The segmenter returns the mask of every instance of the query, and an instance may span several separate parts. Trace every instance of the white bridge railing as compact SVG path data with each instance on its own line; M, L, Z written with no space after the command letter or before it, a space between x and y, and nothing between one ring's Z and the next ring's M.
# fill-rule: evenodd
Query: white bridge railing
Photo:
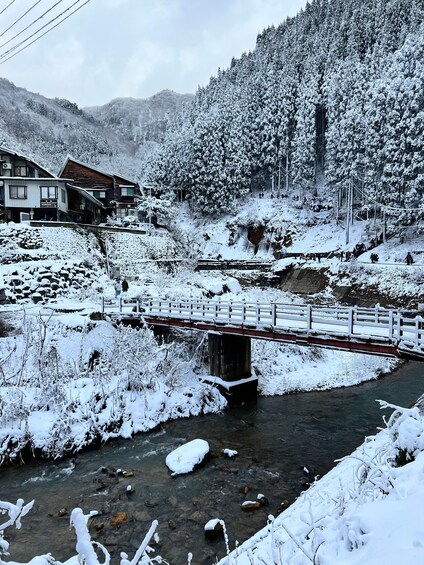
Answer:
M335 335L348 337L389 339L395 343L403 341L419 347L424 347L424 318L417 312L411 311L405 315L401 311L378 307L370 308L334 306L335 307L270 303L227 302L217 300L166 300L155 298L133 300L121 298L117 301L103 301L103 312L111 315L140 316L175 319L236 327L246 327L281 332L285 330L300 333L318 333L322 335Z

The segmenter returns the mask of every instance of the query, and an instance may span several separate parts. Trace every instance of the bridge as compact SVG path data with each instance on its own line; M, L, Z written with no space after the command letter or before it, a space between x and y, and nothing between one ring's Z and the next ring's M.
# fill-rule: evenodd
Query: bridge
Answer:
M250 371L250 338L262 339L384 356L397 357L424 361L424 318L419 311L406 311L377 307L373 308L269 303L256 303L213 300L171 300L155 298L128 300L122 298L116 303L103 301L102 313L117 321L142 320L149 325L206 331L209 335L209 368L215 382L227 388L233 385L247 384L252 377Z

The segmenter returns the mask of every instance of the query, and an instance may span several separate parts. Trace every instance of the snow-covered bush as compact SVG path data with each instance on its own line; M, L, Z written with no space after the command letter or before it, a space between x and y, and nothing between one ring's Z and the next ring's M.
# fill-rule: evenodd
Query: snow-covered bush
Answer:
M226 403L216 390L199 383L195 374L201 350L194 344L175 341L167 343L157 339L148 327L132 328L122 325L115 327L107 321L93 322L79 315L62 317L22 317L22 335L0 339L0 462L15 459L23 449L28 448L40 455L54 458L69 452L75 452L94 442L120 436L129 437L135 433L148 430L166 419L220 410Z

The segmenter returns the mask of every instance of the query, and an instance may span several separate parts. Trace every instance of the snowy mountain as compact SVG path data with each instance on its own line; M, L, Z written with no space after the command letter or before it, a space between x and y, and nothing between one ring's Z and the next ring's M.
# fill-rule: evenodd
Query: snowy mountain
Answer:
M219 70L206 87L200 89L185 116L170 131L157 164L155 178L158 183L190 190L192 203L206 215L222 213L234 208L234 200L252 191L296 192L301 202L323 197L323 187L329 188L334 200L344 198L350 181L356 185L354 197L362 217L377 204L387 206L387 215L406 224L417 219L418 209L422 210L424 157L421 145L424 129L422 92L424 88L424 8L421 0L313 0L296 16L276 27L269 27L258 36L255 51L244 54L223 71Z
M0 79L0 142L36 160L54 172L60 169L66 156L70 154L77 159L99 167L104 170L121 174L136 179L143 178L145 162L157 146L156 141L163 136L165 125L165 116L178 111L184 98L174 93L164 92L152 97L150 102L141 100L119 103L115 101L93 113L98 114L99 119L79 108L76 104L64 99L50 99L17 86L5 79ZM121 128L116 127L116 109L119 105L120 111ZM137 135L129 134L129 130L137 131ZM111 111L111 119L107 120L107 113Z
M86 113L127 140L139 145L149 141L161 143L165 134L167 118L171 117L180 111L182 107L193 99L193 94L179 94L170 90L164 90L146 99L124 98L117 98L104 105L84 108Z

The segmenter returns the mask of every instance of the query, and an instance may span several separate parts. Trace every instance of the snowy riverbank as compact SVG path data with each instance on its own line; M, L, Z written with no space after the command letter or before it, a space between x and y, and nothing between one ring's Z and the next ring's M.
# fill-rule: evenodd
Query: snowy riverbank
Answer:
M424 559L423 529L424 517L424 490L422 478L424 473L424 420L421 400L416 407L410 409L398 408L389 419L387 427L375 436L369 438L353 453L344 459L331 471L307 490L284 512L276 518L270 516L267 526L221 561L219 565L256 565L267 563L302 565L313 563L320 565L374 565L378 564L397 565L402 562L410 564L422 563Z
M0 456L2 462L16 459L25 453L54 459L115 437L129 438L136 433L149 430L170 419L220 411L225 407L226 401L215 388L200 382L207 370L203 362L205 343L203 334L185 334L185 339L160 343L148 328L115 327L109 322L92 320L89 313L96 310L96 305L69 303L57 305L57 310L35 307L27 311L11 310L8 316L9 323L20 330L10 329L8 337L0 338L0 357L2 364L0 435ZM284 394L289 392L317 390L353 385L374 378L394 368L396 362L383 358L257 341L253 350L253 369L258 376L260 393L264 395ZM80 312L62 313L72 307Z

